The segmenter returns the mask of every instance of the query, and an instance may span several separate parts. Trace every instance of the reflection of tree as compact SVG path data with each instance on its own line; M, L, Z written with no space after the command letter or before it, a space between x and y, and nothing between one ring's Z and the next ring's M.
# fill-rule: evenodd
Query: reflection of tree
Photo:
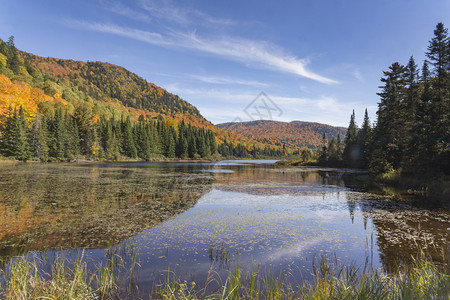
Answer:
M220 189L231 190L240 190L240 187L247 193L253 194L264 193L263 187L269 188L278 187L280 193L284 192L281 187L285 188L302 186L315 187L322 187L325 185L332 187L339 187L344 185L340 174L335 172L319 171L310 168L298 169L282 169L268 165L250 165L248 166L227 166L227 169L235 172L233 173L216 173L215 175L217 184L222 185ZM256 189L251 189L253 184L261 186ZM278 192L273 190L271 192Z
M386 200L374 195L355 193L353 197L348 201L348 205L351 217L357 208L361 209L365 229L369 218L374 223L376 232L378 249L381 261L388 272L396 271L399 266L411 264L413 257L417 257L422 251L435 262L448 266L449 262L450 247L449 240L450 216L448 212L444 210L430 210L418 208L409 202L401 202L390 200Z
M213 181L212 177L206 174L191 174L185 170L162 167L143 168L119 166L44 164L4 166L0 175L0 250L3 256L14 255L21 249L25 251L53 248L96 247L104 247L109 244L115 244L140 232L145 229L192 207L201 196L209 190Z

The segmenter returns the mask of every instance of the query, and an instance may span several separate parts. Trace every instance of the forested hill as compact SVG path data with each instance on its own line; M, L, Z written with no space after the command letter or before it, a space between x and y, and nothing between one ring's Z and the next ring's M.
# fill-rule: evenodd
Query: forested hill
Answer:
M102 62L86 62L38 56L17 49L12 35L6 42L0 39L0 156L12 157L24 161L28 159L55 160L70 160L79 158L116 160L129 158L133 159L198 158L216 159L218 154L237 157L250 157L280 155L284 153L274 147L269 147L254 140L235 133L222 130L205 119L195 107L186 101L147 81L122 67Z
M259 121L239 122L233 122L218 124L216 126L225 130L235 132L243 135L249 138L254 138L263 143L267 143L279 146L285 144L288 149L309 148L311 149L320 147L322 144L322 140L324 132L328 139L333 139L337 140L339 135L342 140L345 135L347 129L340 127L334 127L329 125L311 122L294 121L290 122L285 122L265 120L257 120Z
M70 88L94 99L106 101L113 99L117 99L125 106L147 111L161 113L167 115L174 115L178 113L184 114L196 117L203 118L197 108L186 101L147 81L122 67L108 63L100 62L86 62L54 58L45 58L28 53L22 52L23 57L30 62L33 68L37 71L45 75L46 79L57 83L63 90L62 99L71 100L75 95L65 89ZM48 92L58 93L58 87L54 85L54 91L51 91L51 85L43 83L43 88Z

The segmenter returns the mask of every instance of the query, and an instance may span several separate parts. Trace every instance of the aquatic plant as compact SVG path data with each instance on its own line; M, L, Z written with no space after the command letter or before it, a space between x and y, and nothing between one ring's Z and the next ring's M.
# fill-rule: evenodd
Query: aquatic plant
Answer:
M57 255L48 274L42 271L42 262L35 258L19 257L11 261L3 273L4 285L0 290L0 296L9 299L115 299L130 298L134 299L145 298L180 299L184 300L191 299L447 299L450 295L450 277L441 271L435 264L423 257L416 258L413 265L404 270L399 268L397 272L390 274L377 269L373 269L369 263L361 267L353 264L343 265L322 256L318 262L313 261L313 279L308 282L289 273L282 273L278 275L263 274L258 266L257 270L247 271L238 267L231 269L223 282L216 271L210 270L204 283L188 282L179 278L175 272L169 270L161 283L155 285L149 295L139 293L138 286L133 278L139 273L139 264L134 253L129 259L120 256L120 250L111 248L107 262L88 269L83 253L72 263L62 256Z

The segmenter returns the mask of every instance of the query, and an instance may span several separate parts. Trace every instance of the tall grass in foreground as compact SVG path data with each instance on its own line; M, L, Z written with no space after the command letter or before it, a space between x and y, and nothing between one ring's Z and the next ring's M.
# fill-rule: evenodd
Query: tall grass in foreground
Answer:
M274 276L261 276L260 272L245 272L239 269L229 274L225 282L221 284L217 291L205 296L206 287L199 291L194 289L194 284L175 280L166 280L156 296L163 299L306 299L446 299L450 299L450 277L442 273L431 262L424 260L418 261L406 271L391 275L369 268L362 270L353 265L345 266L339 266L334 263L329 263L324 256L316 267L314 265L314 279L309 282L302 282L294 286L286 275ZM220 283L217 279L212 278L210 282Z
M120 299L121 295L137 296L137 287L135 281L140 265L133 245L126 244L121 247L108 247L105 257L105 262L96 264L88 269L88 263L84 256L84 251L72 262L61 254L57 254L54 260L50 265L50 271L45 272L45 266L49 265L48 258L29 257L23 256L15 258L8 263L5 270L0 270L4 286L0 286L0 299L50 299L55 300L78 299L82 300L99 299Z
M395 274L387 274L369 267L360 268L354 265L340 265L334 262L329 262L324 256L318 263L314 263L313 280L306 282L302 281L295 283L295 279L285 274L274 276L260 273L259 269L247 272L238 268L227 276L224 281L211 270L204 284L182 281L176 278L176 274L169 272L162 283L154 286L150 294L139 294L135 278L139 265L134 258L124 269L123 258L117 253L111 252L110 258L105 265L99 264L90 272L82 255L70 267L62 257L57 257L52 265L50 274L44 274L39 269L39 261L30 261L23 257L17 259L10 263L4 277L4 286L0 290L1 296L7 299L145 299L153 298L162 299L450 299L450 277L439 271L435 265L424 259L416 260L412 266Z

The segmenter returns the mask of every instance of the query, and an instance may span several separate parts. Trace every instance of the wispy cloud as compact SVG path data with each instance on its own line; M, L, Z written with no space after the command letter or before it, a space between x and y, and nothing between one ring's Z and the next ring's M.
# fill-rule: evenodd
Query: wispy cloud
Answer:
M219 84L230 85L234 84L241 85L259 87L268 87L269 85L265 83L259 81L245 80L233 78L223 77L207 76L195 75L191 75L192 78L203 82L215 84Z
M172 1L166 0L140 0L139 3L140 7L155 18L162 19L167 21L176 23L183 26L190 25L203 25L208 26L212 25L225 26L235 25L237 23L231 19L217 18L213 17L196 9L188 7L181 7L173 5Z
M200 37L194 32L187 33L177 30L168 31L165 35L160 33L125 27L113 24L109 24L74 20L68 20L69 24L81 29L113 34L137 40L151 44L178 49L182 48L192 50L208 53L232 60L241 62L259 68L269 69L275 71L293 74L311 79L322 83L329 84L338 83L335 80L322 76L311 71L306 68L309 61L284 54L282 49L269 43L233 37L224 37L217 39L211 39Z
M223 37L219 39L209 39L200 37L194 32L188 33L180 32L176 32L175 36L183 43L185 47L217 55L256 66L293 74L308 78L323 83L330 84L337 83L337 81L324 77L306 69L306 65L310 62L306 59L299 59L295 57L284 54L282 49L276 46L266 42L256 41L241 38L231 37Z
M150 22L152 19L149 15L140 11L129 8L131 7L126 6L119 2L114 0L100 0L100 4L106 9L110 11L119 15L121 15L131 19L137 20L139 21Z
M163 36L159 33L152 32L126 27L119 26L114 24L106 24L102 23L90 22L68 19L67 22L68 25L80 29L100 32L105 33L114 34L120 36L137 40L148 43L163 46L168 46L172 45L172 42L163 38Z
M357 79L362 82L363 80L364 82L364 79L358 69L355 69L353 72L353 76Z

